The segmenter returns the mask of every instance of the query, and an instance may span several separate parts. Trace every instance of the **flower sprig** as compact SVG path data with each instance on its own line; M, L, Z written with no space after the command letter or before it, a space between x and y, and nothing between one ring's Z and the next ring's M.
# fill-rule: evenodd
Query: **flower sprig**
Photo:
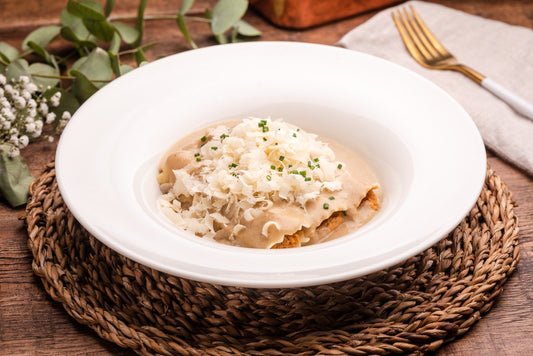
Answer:
M248 8L248 0L218 0L212 9L204 9L203 16L189 15L195 0L182 0L178 12L170 15L145 15L147 0L139 0L136 17L130 18L112 17L115 0L106 0L104 5L94 0L70 0L59 16L59 24L40 27L29 34L21 44L20 50L0 40L0 196L4 196L13 206L24 201L31 176L25 162L19 155L21 150L37 138L52 140L54 135L59 134L71 116L83 102L108 83L134 69L129 63L134 62L138 68L147 62L145 52L156 44L143 44L145 21L162 19L173 19L191 48L198 48L188 28L189 21L202 22L209 26L215 40L219 43L235 42L247 37L258 37L260 32L242 19ZM50 44L56 40L67 41L72 49L64 56L49 52ZM54 126L54 130L42 136L44 125ZM134 26L127 25L123 20L134 20ZM28 58L40 58L37 62L29 63ZM129 55L134 60L126 60Z

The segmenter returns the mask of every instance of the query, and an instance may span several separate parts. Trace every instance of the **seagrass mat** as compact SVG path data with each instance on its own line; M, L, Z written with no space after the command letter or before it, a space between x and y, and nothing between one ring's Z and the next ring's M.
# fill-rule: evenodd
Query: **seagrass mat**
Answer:
M104 246L79 225L63 202L56 184L54 166L51 162L32 186L25 216L29 238L29 245L34 257L33 270L42 280L45 290L54 300L59 301L73 318L93 329L100 337L141 354L185 355L266 354L352 354L356 355L409 353L422 354L434 351L442 345L466 333L491 307L507 279L515 269L519 258L517 219L511 194L495 173L489 167L483 190L474 207L454 231L434 246L400 264L364 277L337 283L303 288L261 289L229 287L198 282L167 275L134 262Z

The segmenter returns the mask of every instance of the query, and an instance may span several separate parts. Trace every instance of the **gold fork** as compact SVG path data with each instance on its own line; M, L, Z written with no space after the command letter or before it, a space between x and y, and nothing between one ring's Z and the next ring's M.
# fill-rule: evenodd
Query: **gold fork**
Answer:
M399 9L397 13L392 12L392 17L405 46L410 54L418 63L427 68L431 69L459 71L504 101L515 110L526 117L533 120L533 104L520 97L493 80L483 75L471 68L461 63L441 44L424 23L412 6L410 6L411 14L404 7L403 12Z

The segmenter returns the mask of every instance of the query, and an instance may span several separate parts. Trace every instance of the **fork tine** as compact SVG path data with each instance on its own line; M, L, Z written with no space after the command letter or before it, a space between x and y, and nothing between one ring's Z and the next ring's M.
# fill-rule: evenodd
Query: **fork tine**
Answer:
M427 59L432 59L440 55L438 51L432 44L428 39L425 33L421 28L418 22L412 19L413 18L406 8L404 8L405 17L416 35L416 36L427 51L430 56L431 57ZM411 11L415 10L410 5Z
M393 11L392 13L392 17L395 24L397 28L401 38L408 51L415 60L421 64L425 66L425 58L419 50L409 35L406 29L400 20ZM401 13L398 14L401 16Z
M425 36L432 45L441 55L446 56L451 54L444 48L444 47L438 39L433 35L429 29L422 20L418 14L411 5L410 7L411 11L416 22L424 34Z
M408 22L400 10L398 13L401 21L409 36L418 50L424 58L426 60L431 60L432 56L427 50L422 43L418 37L416 33L409 22Z

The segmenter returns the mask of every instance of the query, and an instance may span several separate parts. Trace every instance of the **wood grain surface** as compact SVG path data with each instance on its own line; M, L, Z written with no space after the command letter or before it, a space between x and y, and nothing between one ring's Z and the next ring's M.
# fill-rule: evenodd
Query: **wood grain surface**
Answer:
M62 306L46 294L39 279L33 275L31 265L32 257L27 246L27 237L23 224L18 218L24 209L13 209L0 199L0 355L56 355L79 354L104 355L127 355L132 353L101 339L88 327L78 324L63 310ZM533 354L533 266L533 179L488 152L489 164L509 187L518 206L516 212L519 218L521 259L517 270L505 286L504 290L490 312L486 315L463 337L445 346L439 351L438 355L524 355ZM18 47L23 39L35 26L57 23L59 12L68 1L48 0L0 0L0 39ZM302 31L292 31L275 28L254 11L249 11L245 19L264 32L260 40L281 40L333 44L345 33L370 18L375 12L366 13L344 20ZM514 1L478 0L443 0L434 2L480 16L533 29L533 0ZM146 42L156 41L160 44L148 52L149 59L180 52L188 48L174 21L151 21L146 24ZM31 144L22 154L29 165L33 175L37 176L45 164L54 158L56 143L41 143ZM148 5L146 14L176 13L180 2L152 0ZM201 46L213 45L214 41L209 35L205 24L199 23L191 26L190 30L195 41ZM116 16L135 15L137 1L117 1ZM197 0L193 9L199 13L214 1Z

